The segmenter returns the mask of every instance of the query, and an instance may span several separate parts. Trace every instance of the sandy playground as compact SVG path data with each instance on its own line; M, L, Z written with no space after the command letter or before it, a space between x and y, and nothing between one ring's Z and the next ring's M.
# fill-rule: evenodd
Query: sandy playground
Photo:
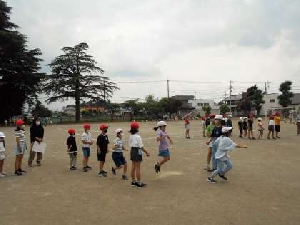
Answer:
M0 224L98 224L220 224L224 225L259 224L300 224L300 181L299 176L300 168L299 145L300 137L296 135L296 125L282 124L281 140L267 140L253 141L238 138L237 129L234 130L234 140L238 143L248 144L249 149L238 149L232 152L231 156L234 166L233 170L229 172L227 182L219 179L217 184L206 183L206 179L209 174L203 170L205 165L207 148L205 144L206 138L202 138L201 121L192 121L191 128L192 139L187 141L184 137L183 122L169 122L168 132L173 138L174 144L171 148L171 161L162 167L162 172L159 176L154 173L153 166L157 159L157 144L155 140L155 133L152 129L154 122L141 123L141 134L145 146L151 153L150 157L144 159L142 166L142 180L148 184L147 188L138 189L130 186L130 181L121 181L121 172L117 171L117 176L113 176L110 169L112 165L111 154L108 154L105 170L109 172L107 178L98 177L98 164L96 160L96 147L93 146L90 161L93 170L86 173L81 172L81 165L82 153L78 154L78 171L69 171L69 158L66 152L67 129L73 127L78 131L77 135L82 132L82 125L56 125L45 127L45 140L47 147L42 167L27 167L28 150L25 155L23 169L27 170L27 174L21 177L13 176L14 166L13 144L14 140L14 127L0 128L6 135L6 147L7 157L5 161L4 170L8 175L0 180L1 195L0 206ZM114 131L118 126L125 130L129 129L129 123L109 123L109 140L114 140ZM94 140L97 136L99 124L92 124L91 130ZM125 139L126 143L130 133L125 133ZM129 152L125 152L125 157L129 160ZM79 135L76 142L80 146ZM27 127L27 137L29 134L29 127Z

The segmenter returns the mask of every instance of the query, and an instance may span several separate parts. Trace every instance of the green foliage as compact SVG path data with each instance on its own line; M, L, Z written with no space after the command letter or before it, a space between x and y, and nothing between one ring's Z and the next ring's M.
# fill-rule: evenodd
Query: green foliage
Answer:
M230 109L228 105L226 104L222 104L220 107L220 112L222 115L225 114L230 111Z
M293 92L291 92L292 81L286 81L280 84L280 86L279 90L280 90L282 94L278 96L279 103L282 107L286 107L292 104L292 100L291 99L293 96Z
M211 114L211 107L209 106L202 106L202 110L206 113L204 114Z
M257 85L256 85L249 87L247 90L247 92L243 93L242 101L240 102L238 106L239 110L243 111L244 113L245 114L249 114L253 107L256 110L258 115L260 114L260 111L264 102L263 97L263 91L259 89L258 89Z
M35 117L51 117L52 115L52 111L50 110L46 107L39 101L38 100L34 108L31 113Z
M44 91L49 95L48 102L53 102L59 100L65 100L72 97L75 101L76 111L75 119L77 123L80 119L80 102L84 99L92 101L96 101L105 100L111 97L114 91L119 89L115 83L110 81L108 77L100 76L105 72L101 67L96 66L96 62L91 55L86 54L89 47L87 43L80 43L72 47L67 47L61 48L64 54L56 57L49 65L52 70L52 74L47 76L44 86Z
M10 21L10 13L11 9L5 2L0 0L0 97L1 95L0 102L1 107L0 114L0 120L4 120L4 119L12 116L21 114L24 103L32 104L37 98L37 93L41 92L40 83L41 79L44 75L43 73L39 73L41 58L40 60L41 51L38 49L29 50L26 45L26 37L15 29L19 27Z

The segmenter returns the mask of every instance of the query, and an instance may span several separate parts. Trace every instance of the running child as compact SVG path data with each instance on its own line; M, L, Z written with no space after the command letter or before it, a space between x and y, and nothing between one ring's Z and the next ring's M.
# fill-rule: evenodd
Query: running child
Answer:
M99 162L99 177L107 177L107 172L103 170L104 165L106 160L106 156L108 151L108 146L109 142L107 134L108 128L109 127L105 124L101 124L100 127L101 134L98 136L97 141L97 159Z
M133 187L143 188L142 187L146 186L146 184L141 182L141 173L140 168L142 160L142 152L143 152L148 156L150 156L149 152L145 149L140 136L138 133L139 131L139 123L135 122L132 122L130 126L131 127L130 131L129 131L131 135L130 134L129 144L131 149L130 156L130 160L132 161L131 176L132 180L131 185Z
M270 136L272 133L272 139L276 139L274 135L275 127L274 117L275 116L271 115L269 117L268 128L268 132L269 130L267 137L267 139L271 139Z
M91 145L93 144L92 137L90 131L90 126L89 124L85 124L83 125L84 131L81 136L82 143L83 159L83 172L87 172L93 168L89 166L88 167L89 156L90 158Z
M5 150L5 134L2 132L0 132L0 178L5 177L6 174L3 172L3 168L5 157L6 159Z
M25 126L23 121L21 120L17 120L16 123L15 137L16 137L15 153L16 158L15 161L15 173L17 176L21 176L22 174L26 172L27 171L22 170L22 164L23 156L27 148L25 133Z
M210 166L212 155L212 143L207 142L208 147L207 158L207 162L205 170L209 171L207 172L212 172L212 170ZM210 115L210 120L208 120L212 123L211 124L207 126L206 131L206 136L210 138L211 138L213 130L214 130L215 124L215 115L211 114L213 115Z
M159 131L157 132L157 136L156 141L159 142L159 152L158 156L163 158L162 159L162 160L156 163L155 166L155 172L158 173L160 172L161 166L165 163L170 160L170 152L168 146L168 139L171 145L173 143L171 138L166 132L167 123L165 121L161 121L157 123L157 127L154 127L154 130L157 131L159 127Z
M185 125L185 133L186 139L190 139L190 114L187 114L184 119Z
M229 157L228 152L229 151L234 149L235 148L247 148L247 146L243 145L239 145L233 142L228 136L228 131L232 130L232 127L223 127L222 130L222 136L218 138L215 142L216 147L217 151L215 156L217 161L217 169L213 172L211 176L207 178L207 181L211 183L217 183L217 181L213 178L218 175L224 180L228 180L226 176L225 176L228 171L232 169L233 165Z
M259 117L258 120L258 128L259 134L258 138L259 140L262 139L264 130L266 129L263 127L262 118Z
M126 151L124 144L124 141L122 140L123 136L123 132L120 128L115 131L116 136L117 136L115 140L114 141L114 145L112 149L113 149L112 158L115 164L115 167L112 167L112 171L113 175L116 175L116 170L122 169L123 167L123 171L122 180L128 180L126 173L127 173L127 163L123 153L124 149Z
M76 164L77 160L77 146L75 136L75 132L77 132L73 129L70 129L68 130L69 136L67 139L67 151L69 155L70 159L70 170L77 170Z

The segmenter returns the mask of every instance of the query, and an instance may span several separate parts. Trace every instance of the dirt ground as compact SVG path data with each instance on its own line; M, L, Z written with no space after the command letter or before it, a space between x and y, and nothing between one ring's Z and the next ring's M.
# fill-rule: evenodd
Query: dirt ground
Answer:
M86 173L81 172L81 164L82 154L79 150L78 161L79 171L70 171L68 167L69 161L65 144L67 136L66 130L71 127L76 128L78 136L82 131L81 125L56 125L45 127L45 140L47 147L42 166L29 168L27 164L28 152L26 152L23 169L27 170L27 174L21 177L13 176L14 166L13 144L14 140L14 128L10 127L0 128L7 136L6 141L7 157L5 161L4 170L8 175L4 178L0 178L1 197L0 202L0 224L142 224L220 224L224 225L257 224L300 224L300 181L299 177L300 167L299 146L300 136L296 135L296 125L282 124L281 140L270 140L252 141L239 138L235 128L234 135L234 141L248 145L249 149L238 149L230 153L234 166L233 170L229 172L227 182L219 179L217 184L206 183L206 179L209 174L204 170L207 148L205 144L206 138L202 137L200 121L192 121L191 140L185 140L184 135L183 122L169 122L168 131L173 138L174 144L171 148L171 161L162 167L161 175L155 175L153 166L157 159L157 144L155 140L155 133L152 129L154 122L141 123L141 135L146 148L150 151L151 156L144 159L142 166L142 180L148 184L147 188L139 189L130 186L130 181L122 181L120 171L115 177L110 173L112 164L111 154L108 154L105 169L109 172L107 178L98 177L98 164L96 160L96 149L93 145L90 161L93 170ZM110 128L108 134L111 142L114 138L114 130L119 127L125 130L129 129L129 123L109 123ZM92 124L92 134L95 139L98 134L98 124ZM130 134L125 133L126 143ZM129 160L129 151L124 154ZM80 146L79 135L76 142Z

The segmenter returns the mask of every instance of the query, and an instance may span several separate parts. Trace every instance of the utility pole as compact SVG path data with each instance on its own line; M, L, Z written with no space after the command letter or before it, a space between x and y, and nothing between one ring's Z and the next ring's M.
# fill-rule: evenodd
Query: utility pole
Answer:
M230 110L230 114L232 111L231 102L232 88L232 82L230 79L230 91L229 96Z
M170 92L169 83L170 81L168 77L167 79L167 96L169 100L170 96Z
M269 83L271 82L266 81L265 84L265 94L267 94L267 90L269 89Z

